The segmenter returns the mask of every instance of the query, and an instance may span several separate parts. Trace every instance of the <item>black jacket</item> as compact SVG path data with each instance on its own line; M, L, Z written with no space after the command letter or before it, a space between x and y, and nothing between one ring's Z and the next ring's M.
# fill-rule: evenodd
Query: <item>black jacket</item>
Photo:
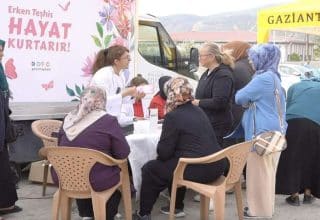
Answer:
M191 158L195 158L209 155L218 151L221 149L217 142L214 132L208 119L203 111L198 106L194 106L189 102L178 107L165 115L161 136L157 146L158 159L164 161L174 158L186 157Z
M233 71L233 75L235 86L235 93L242 88L247 85L247 84L251 79L254 72L254 71L249 63L249 62L248 58L244 58L237 61L236 61L234 70ZM244 108L240 105L235 104L235 101L233 97L232 112L234 119L232 130L234 130L236 127L241 121L242 116L244 111Z
M234 94L234 80L232 74L232 70L228 65L221 64L216 68L208 75L208 70L204 73L202 75L199 81L198 86L196 90L195 98L200 100L199 105L204 111L208 117L214 130L217 134L217 136L223 136L225 132L226 128L231 128L233 121L231 110L231 106ZM223 131L222 133L221 128Z

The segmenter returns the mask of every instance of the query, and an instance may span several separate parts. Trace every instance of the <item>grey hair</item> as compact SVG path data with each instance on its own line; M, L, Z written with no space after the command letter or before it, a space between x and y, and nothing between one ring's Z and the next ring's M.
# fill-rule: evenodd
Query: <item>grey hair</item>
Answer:
M221 64L222 63L229 66L233 69L234 69L234 60L231 54L231 51L226 51L222 52L217 44L206 42L208 43L204 43L202 47L205 48L207 48L209 53L214 55L217 62L217 63Z

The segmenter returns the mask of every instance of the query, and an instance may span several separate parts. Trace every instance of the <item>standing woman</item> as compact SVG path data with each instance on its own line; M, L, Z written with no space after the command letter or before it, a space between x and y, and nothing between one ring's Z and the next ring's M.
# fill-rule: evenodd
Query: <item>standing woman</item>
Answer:
M13 175L10 168L9 162L9 158L6 140L6 122L9 118L9 89L8 84L1 61L2 60L5 43L3 40L0 40L0 216L3 215L23 210L21 208L15 205L15 203L18 199L14 181Z
M266 131L279 131L284 133L286 128L285 115L285 93L281 85L280 76L278 72L278 66L280 59L280 51L278 47L272 44L263 44L252 47L249 51L249 57L256 71L251 81L243 88L236 93L235 99L236 103L241 105L247 108L244 113L242 120L242 125L245 131L245 140L251 140L254 136ZM253 150L248 154L246 173L246 183L248 208L246 208L244 214L246 218L263 217L271 219L274 213L275 189L275 178L277 166L279 159L280 153L274 153L264 156L260 156ZM275 95L276 87L279 92L281 106L283 130L281 129Z
M125 47L119 45L115 45L110 47L106 49L100 50L96 58L95 62L93 66L93 77L91 81L90 85L95 86L103 87L106 91L108 101L107 104L106 109L109 114L116 116L121 127L125 127L133 123L133 116L127 116L130 114L122 114L122 104L127 103L133 104L134 99L130 99L138 95L135 87L130 87L126 88L126 83L124 74L124 70L127 69L131 60L129 50Z
M251 79L254 72L252 66L249 62L248 55L248 50L249 50L251 46L247 42L239 41L233 41L223 45L222 49L224 50L222 51L230 51L232 56L234 59L235 63L234 67L233 74L235 89L235 93L239 90L243 88ZM241 124L241 120L244 110L244 108L240 105L235 104L235 102L233 99L232 106L232 112L234 120L233 127L232 125L232 129L233 131L240 122Z
M233 121L231 110L231 106L234 92L234 81L232 75L232 70L234 66L233 59L229 54L220 51L219 47L215 44L210 43L206 43L199 49L199 61L201 65L207 69L202 75L198 83L195 95L195 100L192 101L193 104L202 108L208 117L216 135L218 143L222 146L223 141L223 137L227 135L231 128Z
M306 204L311 204L315 199L314 197L320 198L320 112L320 78L314 78L310 80L304 80L291 86L288 91L286 119L287 119L288 125L286 136L288 147L281 155L278 168L276 189L277 193L291 195L285 199L289 205L300 206L299 194L304 192L303 203Z

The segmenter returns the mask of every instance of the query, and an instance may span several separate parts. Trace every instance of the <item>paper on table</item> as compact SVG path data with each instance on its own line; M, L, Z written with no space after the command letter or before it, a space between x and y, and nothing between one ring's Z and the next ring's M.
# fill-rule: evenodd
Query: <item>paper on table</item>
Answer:
M146 94L152 94L154 93L154 89L153 85L145 85L141 86L138 86L137 89L138 92L142 92Z

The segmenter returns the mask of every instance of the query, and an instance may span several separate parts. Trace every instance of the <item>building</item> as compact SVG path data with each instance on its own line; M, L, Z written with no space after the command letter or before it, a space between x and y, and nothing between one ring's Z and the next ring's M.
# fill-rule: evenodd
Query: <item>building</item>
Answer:
M307 34L292 32L276 31L272 31L270 40L275 43L279 46L282 53L282 62L291 61L294 56L296 59L300 59L300 61L314 60L315 37L306 35ZM179 46L183 47L187 44L196 47L200 45L205 42L213 42L219 45L235 40L247 42L251 44L255 44L257 35L256 32L246 31L242 31L239 30L235 31L227 31L205 32L192 31L188 32L182 32L170 33L171 37Z

